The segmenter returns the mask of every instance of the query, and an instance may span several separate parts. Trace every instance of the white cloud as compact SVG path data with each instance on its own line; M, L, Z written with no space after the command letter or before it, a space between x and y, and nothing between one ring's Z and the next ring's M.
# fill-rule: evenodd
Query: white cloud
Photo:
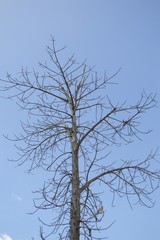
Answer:
M12 240L12 238L10 236L5 233L5 234L0 235L0 240Z
M12 199L18 201L22 201L22 199L18 194L12 193ZM0 238L0 240L1 240L1 239Z

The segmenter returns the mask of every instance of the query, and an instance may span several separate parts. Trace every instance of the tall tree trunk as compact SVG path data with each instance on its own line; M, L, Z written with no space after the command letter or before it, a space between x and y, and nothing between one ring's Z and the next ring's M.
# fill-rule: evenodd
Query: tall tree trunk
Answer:
M70 218L71 216L70 222L71 220L70 229L70 240L79 240L80 236L80 200L79 181L79 175L78 156L77 137L76 120L75 116L73 116L72 133L71 141L72 149L72 192L71 205L71 209Z

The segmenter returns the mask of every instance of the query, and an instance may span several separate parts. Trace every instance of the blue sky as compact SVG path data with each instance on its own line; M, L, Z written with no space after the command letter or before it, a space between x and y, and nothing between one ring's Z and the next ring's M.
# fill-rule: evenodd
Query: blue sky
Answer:
M102 73L106 69L109 75L121 67L120 73L116 76L115 80L119 84L109 88L109 93L113 100L120 101L128 100L131 103L135 102L144 88L148 92L157 92L157 100L160 102L160 2L155 0L56 0L0 0L0 77L4 77L7 72L16 73L20 70L21 66L27 66L32 69L34 67L38 69L38 62L47 60L47 56L45 52L45 48L49 43L51 34L56 38L58 46L68 45L67 53L74 53L80 62L86 59L90 65L95 65L98 72ZM32 175L25 174L26 166L16 169L16 165L6 160L16 156L16 150L11 142L8 142L3 136L3 134L13 135L20 132L20 120L26 119L26 114L20 111L14 102L0 99L1 115L0 127L0 240L29 240L33 235L37 240L38 236L39 223L37 219L37 215L29 215L26 213L34 210L32 200L33 196L32 191L41 186L43 178L40 173L36 172ZM117 199L115 208L110 207L111 200L109 196L105 198L106 204L105 208L107 216L107 224L115 220L115 224L107 232L109 239L114 240L121 239L126 240L143 239L147 240L154 239L159 239L160 192L154 193L153 197L156 201L155 207L151 209L135 206L132 211L124 199ZM158 107L144 116L142 126L149 128L153 128L153 132L149 135L144 137L144 142L135 141L129 148L125 147L121 150L122 158L127 156L133 158L137 158L143 156L148 153L150 149L155 149L159 144L160 127L159 122L160 111Z

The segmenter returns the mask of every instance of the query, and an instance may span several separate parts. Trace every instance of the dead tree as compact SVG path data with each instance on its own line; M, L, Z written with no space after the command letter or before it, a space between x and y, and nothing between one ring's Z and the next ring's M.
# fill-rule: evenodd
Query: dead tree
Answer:
M9 91L9 99L16 98L20 108L28 112L29 117L27 122L21 124L23 129L21 136L16 136L15 140L18 141L18 149L20 156L17 160L19 165L29 162L29 171L39 168L41 168L48 172L48 180L45 181L42 189L37 191L40 196L34 202L37 209L51 210L53 215L51 223L47 223L40 220L45 226L49 226L51 230L48 235L44 233L41 226L41 239L45 239L49 236L58 233L60 239L68 239L72 240L87 239L96 239L95 230L102 230L99 224L102 220L104 215L103 205L101 200L101 196L93 186L98 182L103 183L113 194L113 200L115 195L124 196L126 197L130 205L132 205L132 199L145 206L152 206L153 203L150 194L159 187L160 174L160 170L155 168L154 163L156 152L150 152L146 158L138 161L129 160L123 161L119 159L113 160L109 148L115 146L120 146L123 142L129 144L136 138L140 138L142 134L149 133L141 131L140 126L139 117L148 110L153 108L156 104L155 96L143 93L135 104L128 106L126 102L113 104L107 93L107 88L112 82L114 77L117 73L109 78L105 73L103 77L99 77L95 70L84 62L79 65L73 55L65 61L63 55L64 48L60 49L56 49L54 39L52 39L52 45L46 49L50 59L49 63L41 64L39 72L22 69L18 76L14 77L8 74L6 79L1 79L4 91Z

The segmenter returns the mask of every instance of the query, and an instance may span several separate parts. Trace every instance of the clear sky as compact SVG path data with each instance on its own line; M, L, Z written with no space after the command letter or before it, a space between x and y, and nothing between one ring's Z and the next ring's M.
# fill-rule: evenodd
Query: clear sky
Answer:
M157 92L157 100L160 101L160 0L154 0L44 0L0 0L0 77L4 77L7 72L16 73L20 70L21 66L36 67L39 61L43 62L48 59L44 49L49 43L51 34L56 38L58 46L67 45L69 54L74 52L79 62L87 59L88 64L95 65L98 72L102 73L106 69L109 74L114 73L117 69L122 68L115 80L119 84L109 89L111 98L122 101L127 99L130 103L134 103L144 88L148 92ZM7 161L7 159L16 156L16 150L11 142L8 142L3 136L3 134L13 135L20 132L20 121L26 118L25 113L19 111L17 105L12 101L0 100L1 115L0 122L0 240L29 240L33 236L38 240L39 223L37 219L37 215L28 215L27 213L34 210L32 200L33 196L32 191L41 186L42 178L41 174L37 172L32 175L25 174L26 165L16 169L16 165ZM110 207L110 196L104 198L106 202L105 208L106 214L108 216L107 223L117 220L107 233L109 239L114 240L120 239L127 240L142 240L159 239L160 205L160 191L155 193L153 197L156 201L155 207L151 209L135 206L132 211L124 199L117 199L115 208ZM144 137L144 142L140 142L136 141L132 146L123 148L121 152L122 158L127 156L133 159L143 156L159 145L160 127L159 123L160 109L158 108L145 115L143 119L142 125L147 128L152 128L153 132L149 135Z

